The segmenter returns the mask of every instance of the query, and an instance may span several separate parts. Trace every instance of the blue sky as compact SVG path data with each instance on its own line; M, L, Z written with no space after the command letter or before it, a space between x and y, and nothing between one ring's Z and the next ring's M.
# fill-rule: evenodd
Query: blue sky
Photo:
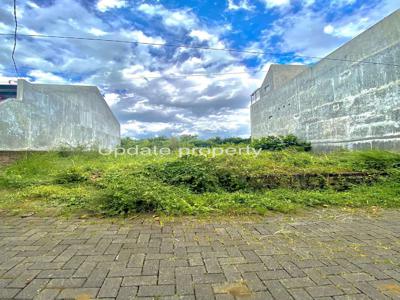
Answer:
M312 63L317 60L308 57L323 57L384 17L399 8L398 0L370 0L366 1L348 0L321 1L315 0L168 0L162 1L90 0L18 0L19 32L25 34L42 34L91 37L155 43L183 44L197 47L230 48L272 54L257 54L141 45L19 37L16 58L20 76L34 82L97 85L121 123L122 135L138 138L165 135L196 134L205 138L215 136L249 136L249 96L261 83L266 71L271 63ZM12 39L8 37L0 37L0 83L15 78L11 57ZM0 8L0 33L9 33L13 31L12 1L7 1ZM208 76L194 76L189 74L211 74L220 75Z

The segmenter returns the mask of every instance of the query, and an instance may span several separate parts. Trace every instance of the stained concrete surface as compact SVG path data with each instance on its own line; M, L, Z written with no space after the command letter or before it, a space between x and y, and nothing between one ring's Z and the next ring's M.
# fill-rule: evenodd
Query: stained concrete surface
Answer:
M0 151L51 150L63 147L105 148L110 149L120 144L120 125L97 88L93 86L32 84L24 80L18 80L17 98L0 101Z
M362 149L376 148L400 151L400 9L377 24L364 32L329 55L318 63L302 70L291 66L273 66L267 74L263 84L256 94L261 95L257 98L253 96L251 108L251 133L253 138L259 138L264 136L293 134L312 143L315 150L328 150L337 148ZM274 77L280 77L280 83L275 86L271 83Z

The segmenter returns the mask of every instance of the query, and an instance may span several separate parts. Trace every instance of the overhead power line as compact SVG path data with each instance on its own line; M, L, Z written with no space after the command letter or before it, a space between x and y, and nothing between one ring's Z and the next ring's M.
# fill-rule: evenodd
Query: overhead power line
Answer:
M17 33L18 27L17 14L16 10L17 10L16 0L14 0L13 3L13 11L14 15L15 27L13 37L14 35L14 41L12 53L12 58L16 75L18 77L19 77L18 70L15 59L15 54L17 43Z
M303 58L325 60L345 62L364 64L384 65L389 66L400 67L400 65L396 64L385 63L369 61L358 61L346 59L337 58L329 57L324 57L310 56L294 54L288 54L272 52L264 51L243 50L228 48L219 48L200 46L195 46L182 44L162 43L147 42L110 39L89 37L67 36L54 35L36 34L18 34L18 36L24 37L58 39L75 40L92 41L107 42L128 44L157 46L177 48L196 49L201 50L220 51L241 53L261 55L266 55L286 57ZM0 33L0 36L8 36L13 35L8 33Z

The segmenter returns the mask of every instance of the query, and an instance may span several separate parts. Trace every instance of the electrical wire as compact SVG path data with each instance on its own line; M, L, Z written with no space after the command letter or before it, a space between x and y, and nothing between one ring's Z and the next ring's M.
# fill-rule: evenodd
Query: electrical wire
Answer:
M89 37L67 36L54 35L36 34L17 34L21 37L44 38L76 40L93 41L106 42L119 43L141 45L159 46L166 47L178 48L195 49L201 50L220 51L241 53L262 55L266 55L286 57L303 58L325 60L365 64L383 65L396 67L400 67L400 65L396 64L383 63L379 62L367 61L358 61L346 59L327 57L308 56L295 54L287 54L271 52L263 51L259 51L243 50L228 48L219 48L199 46L195 46L180 44L162 43L158 43L135 41L120 40L116 39L95 38ZM0 32L0 36L9 36L13 34L1 33Z
M16 0L14 0L13 3L13 11L14 15L15 27L13 37L14 35L14 41L12 53L12 59L15 71L17 77L19 77L19 75L17 65L15 59L15 54L17 43L17 32L18 28L17 13L17 9Z

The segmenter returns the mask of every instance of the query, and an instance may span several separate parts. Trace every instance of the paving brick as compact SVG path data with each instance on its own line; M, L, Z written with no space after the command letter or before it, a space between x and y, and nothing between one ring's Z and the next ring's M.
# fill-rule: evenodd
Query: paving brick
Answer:
M313 297L327 297L334 296L343 295L343 291L336 287L332 285L328 285L324 286L319 286L309 287L305 288L309 294Z
M388 297L383 294L383 293L373 286L368 282L357 282L354 284L357 289L358 289L364 294L375 300L388 299Z
M141 274L142 270L141 268L127 268L124 266L115 266L111 267L109 272L107 276L110 277L123 277L139 275Z
M250 273L245 273L241 276L243 276L244 281L250 290L254 292L267 290L266 289L266 287L263 283L259 278L255 272L248 272Z
M106 298L108 297L112 298L117 296L122 281L122 277L115 277L113 278L106 278L103 283L101 287L99 292L98 297L102 298Z
M23 289L15 296L15 299L29 299L33 298L39 294L41 290L45 288L45 287L49 281L48 279L34 279Z
M296 278L289 278L280 280L280 281L286 288L290 289L294 288L298 288L314 286L315 284L312 280L307 277L300 277Z
M23 288L36 277L36 275L40 273L40 271L38 270L26 270L6 286L9 288Z
M0 299L10 299L12 298L21 291L21 289L13 288L0 288Z
M59 289L49 289L45 288L37 295L32 299L37 300L49 300L56 299L60 291Z
M342 277L337 275L330 275L332 276L328 276L329 281L335 286L340 289L346 294L355 294L359 293L359 290L356 288L349 282Z
M256 272L261 280L268 280L281 279L290 278L290 275L284 270L277 270L275 271L262 271Z
M214 273L212 274L194 274L192 275L194 284L195 283L214 283L225 282L226 280L225 276L221 273Z
M326 212L330 217L330 210L318 212L318 216L309 215L278 218L271 217L256 222L239 218L221 223L217 220L196 223L184 221L167 224L162 227L152 219L112 224L107 220L88 222L76 219L71 219L60 221L54 218L26 218L4 217L0 223L0 299L23 298L45 299L82 297L104 299L188 299L232 299L232 295L214 289L219 286L240 282L244 282L251 292L249 299L337 299L385 299L398 297L393 291L399 285L400 273L396 267L400 262L398 242L400 223L400 213L396 211L381 211L382 216L367 218L353 214L342 223L344 211L331 213L340 218L323 217ZM358 244L363 256L354 250L354 244Z
M127 267L130 268L134 267L138 267L142 268L144 262L145 256L145 254L139 254L141 253L135 254L136 253L132 254L128 263Z
M68 288L62 290L57 297L57 299L95 299L99 289L97 288Z
M352 294L348 295L344 295L332 297L336 300L370 300L371 298L364 294Z
M210 284L195 284L194 287L195 292L196 300L209 300L214 299L214 295L212 287Z
M204 262L206 269L207 272L210 273L221 273L222 271L221 267L220 266L217 258L204 258Z
M116 300L128 300L135 299L137 293L138 287L132 286L128 286L130 287L120 287Z
M81 278L69 278L67 279L51 279L47 285L47 288L75 288L82 287L85 281L85 279Z
M97 264L98 263L90 262L83 262L78 268L72 277L89 277L92 272L96 266Z
M40 272L37 276L37 278L71 278L75 271L73 270L64 270L60 269L58 270L44 270Z
M268 290L275 299L293 299L293 298L288 292L286 288L277 280L268 280L270 281L265 281L264 283Z
M347 280L351 282L369 281L372 281L376 279L372 276L368 274L364 273L348 273L340 275Z
M292 295L295 300L312 300L313 298L302 288L293 288L288 290L291 295Z
M180 295L187 295L194 294L194 285L192 280L192 276L189 274L176 273L175 275L176 279L176 286L177 294Z
M149 285L153 285L157 284L157 276L153 275L149 275L151 276L132 276L124 277L122 282L122 286L134 286Z
M91 288L99 288L102 286L103 282L109 271L107 268L98 268L96 267L92 272L85 282L84 287Z
M157 275L159 271L159 260L148 260L146 259L143 265L142 271L142 275Z
M175 286L173 285L152 285L154 286L148 285L150 286L139 286L138 295L139 296L148 296L155 297L173 295L175 294Z
M158 276L158 284L162 285L163 284L175 284L176 279L175 278L175 273L173 269L174 268L168 268L162 267L164 268L160 268Z
M65 269L77 269L80 267L87 257L88 256L73 256L71 259L66 262L62 268Z

